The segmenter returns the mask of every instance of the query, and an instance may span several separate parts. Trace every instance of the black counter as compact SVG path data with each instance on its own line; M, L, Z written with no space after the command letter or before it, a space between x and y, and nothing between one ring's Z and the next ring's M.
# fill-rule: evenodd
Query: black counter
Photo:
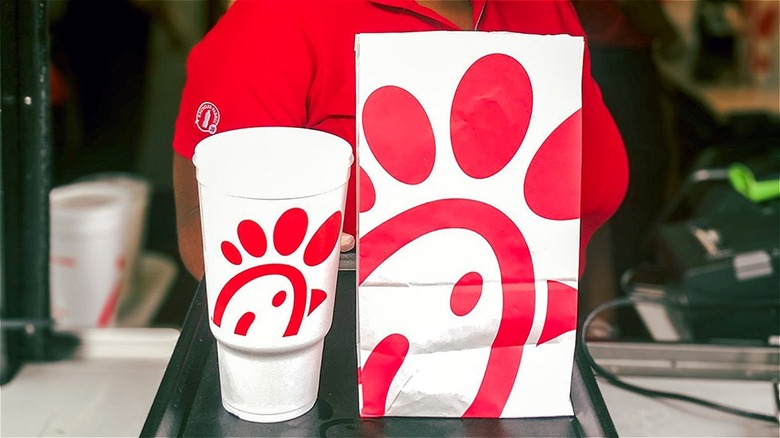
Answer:
M143 428L140 436L232 436L293 436L297 437L334 436L456 436L461 437L574 436L618 436L590 368L579 354L575 355L571 397L575 413L573 417L510 419L411 418L407 417L360 418L358 413L355 294L355 271L344 270L339 272L333 325L325 340L319 397L312 410L297 419L279 423L253 423L242 420L224 410L221 403L216 345L209 328L204 282L199 285L178 341Z

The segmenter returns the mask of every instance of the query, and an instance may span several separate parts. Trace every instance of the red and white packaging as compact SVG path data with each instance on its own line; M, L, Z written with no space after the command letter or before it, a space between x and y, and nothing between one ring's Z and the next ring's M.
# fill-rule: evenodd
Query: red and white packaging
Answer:
M777 89L780 85L780 4L775 0L751 0L743 3L746 24L745 29L747 45L747 51L748 73L754 84L769 89Z
M579 256L581 142L581 79L584 39L570 36L445 31L390 34L362 34L357 37L357 106L359 183L358 250L358 352L360 415L365 416L504 417L572 416L570 389L575 341Z
M89 175L79 180L85 182L92 181L121 186L131 193L132 199L126 227L124 265L124 272L121 290L117 307L117 319L121 321L127 310L142 300L146 292L138 287L141 279L140 260L145 243L148 210L152 187L150 182L145 178L137 174L120 172L106 172Z
M122 287L127 274L126 265L127 232L132 204L132 193L125 187L99 181L85 181L63 185L52 189L49 194L50 216L50 287L51 313L58 326L63 328L84 327L107 327L115 324Z
M244 420L263 423L285 421L299 416L311 409L317 398L324 339L332 324L339 256L339 241L344 213L347 183L353 158L351 146L344 140L328 133L309 129L278 127L259 127L232 130L210 136L197 145L193 161L197 168L210 329L216 339L222 404L226 410Z

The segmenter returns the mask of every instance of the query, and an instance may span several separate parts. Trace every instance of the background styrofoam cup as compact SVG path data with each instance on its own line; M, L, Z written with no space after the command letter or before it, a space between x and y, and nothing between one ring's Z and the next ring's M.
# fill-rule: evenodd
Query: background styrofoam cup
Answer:
M199 185L206 285L211 329L217 341L222 400L225 409L243 419L256 422L277 422L296 418L311 409L317 397L323 342L332 322L339 254L339 238L343 221L347 184L353 159L351 146L343 139L320 131L298 128L267 127L241 129L212 135L198 144L193 158ZM322 234L332 237L320 247L314 244ZM312 259L311 252L322 255Z
M151 184L147 179L137 174L126 172L107 172L92 174L80 179L79 181L98 181L125 187L131 193L132 199L126 230L125 247L125 273L123 280L117 312L121 316L124 308L132 307L143 295L142 291L138 291L136 287L140 280L139 257L145 245L149 200L151 192Z
M112 325L116 317L116 309L125 272L126 233L132 201L132 194L126 187L100 182L77 182L52 189L49 196L50 206L50 292L52 317L60 327L102 327Z

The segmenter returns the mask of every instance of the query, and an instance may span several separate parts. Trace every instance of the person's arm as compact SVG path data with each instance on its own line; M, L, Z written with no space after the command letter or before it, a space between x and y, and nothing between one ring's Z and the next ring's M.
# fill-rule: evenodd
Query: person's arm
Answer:
M582 166L581 209L582 217L580 234L581 240L581 260L586 260L585 255L588 243L593 235L617 210L623 201L628 185L628 161L622 137L608 109L604 103L599 87L591 75L590 58L589 51L586 46L583 68L582 112ZM580 269L585 269L583 263Z
M205 274L199 200L195 166L191 160L197 144L213 133L254 126L303 126L306 119L306 95L311 79L311 58L307 50L306 39L296 18L294 6L283 1L265 2L244 1L234 4L212 30L191 51L187 60L187 79L183 91L173 139L174 158L172 171L175 200L179 253L186 270L200 281ZM197 123L200 111L206 103L218 116L210 118L214 130L206 129ZM279 18L258 26L268 15Z
M199 44L194 47L187 59L187 80L183 89L173 142L174 155L173 180L176 205L176 218L180 256L188 272L198 279L204 276L203 246L197 182L192 158L197 144L209 135L247 127L274 126L308 127L309 116L307 109L317 64L317 55L311 43L311 25L318 26L320 22L310 23L311 17L319 17L313 7L328 8L326 3L311 4L308 0L272 0L262 1L247 0L236 2ZM218 115L211 119L213 130L196 123L205 104ZM342 233L340 251L350 251L355 245L355 237ZM305 17L301 14L305 10L309 11Z
M202 241L198 188L195 173L195 167L190 160L174 152L173 165L173 181L175 200L179 252L185 267L196 279L202 279L204 274L203 248Z

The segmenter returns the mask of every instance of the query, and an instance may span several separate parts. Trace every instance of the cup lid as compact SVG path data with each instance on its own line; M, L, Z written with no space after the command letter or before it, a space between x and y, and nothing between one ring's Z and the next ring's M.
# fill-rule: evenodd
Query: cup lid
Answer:
M121 227L126 219L127 213L132 201L132 193L127 187L100 181L83 181L64 185L53 188L49 194L49 198L51 225L52 230L56 232L82 232L86 230L95 231L99 229Z

